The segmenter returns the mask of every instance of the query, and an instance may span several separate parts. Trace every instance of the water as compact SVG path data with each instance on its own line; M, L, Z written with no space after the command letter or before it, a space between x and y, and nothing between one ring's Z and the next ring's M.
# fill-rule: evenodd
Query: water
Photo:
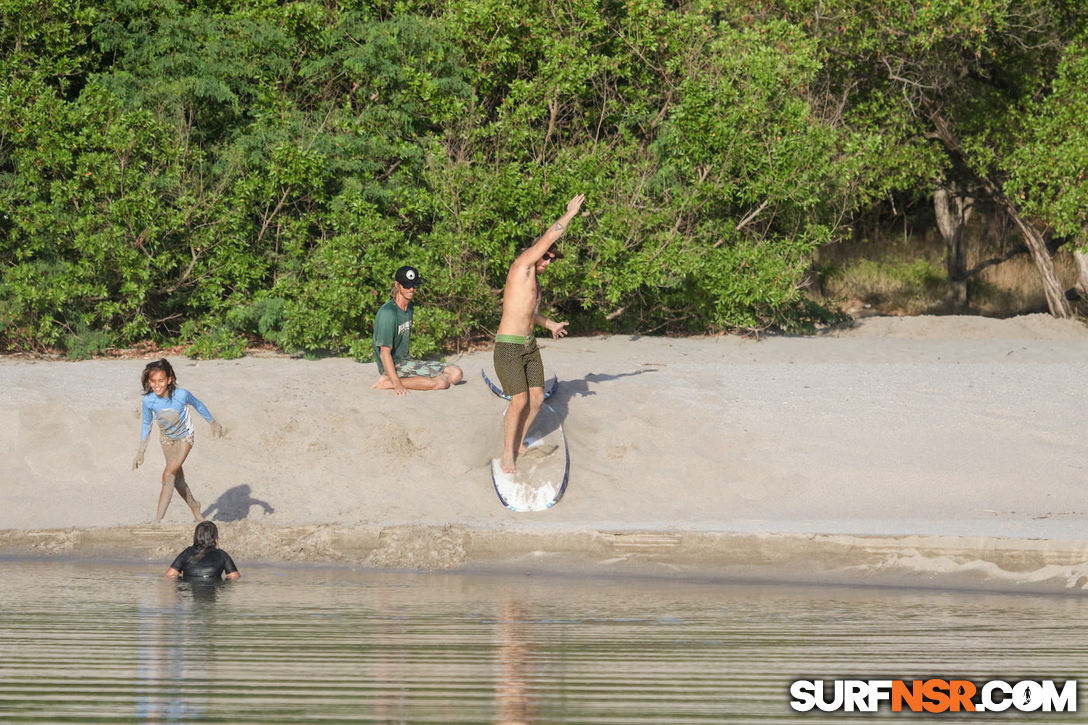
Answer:
M0 720L7 722L466 722L690 723L701 722L860 721L871 716L792 712L788 684L797 678L1050 678L1088 680L1088 600L1075 596L1042 596L560 577L384 573L339 569L244 568L241 582L202 586L165 580L159 566L0 561ZM1032 714L1031 722L1082 722L1087 716L1077 713ZM995 715L950 716L958 722L993 722ZM925 715L880 715L917 720Z

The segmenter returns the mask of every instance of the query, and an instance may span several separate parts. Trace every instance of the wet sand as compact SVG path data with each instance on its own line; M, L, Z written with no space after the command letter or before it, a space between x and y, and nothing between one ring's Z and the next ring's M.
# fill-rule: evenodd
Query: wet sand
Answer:
M501 507L490 484L489 462L500 453L503 403L479 378L491 355L477 352L448 360L464 368L467 381L446 392L412 392L403 397L369 389L376 368L342 359L311 361L271 356L205 362L172 357L180 384L205 402L229 434L216 440L198 418L196 445L185 466L187 480L237 561L329 563L408 569L513 569L1068 591L1088 584L1085 411L1088 407L1088 328L1035 314L1007 321L967 317L867 318L853 328L807 338L574 337L540 343L546 369L561 381L550 402L563 420L570 456L570 479L563 500L545 512L516 514ZM163 525L150 525L159 488L160 455L151 445L143 468L130 471L140 428L138 378L146 360L36 361L0 359L0 554L107 556L165 561L192 538L188 509L175 497Z

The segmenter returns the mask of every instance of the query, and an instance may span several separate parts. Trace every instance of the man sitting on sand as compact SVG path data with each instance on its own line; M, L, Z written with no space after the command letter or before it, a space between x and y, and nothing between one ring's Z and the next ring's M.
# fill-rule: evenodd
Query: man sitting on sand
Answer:
M392 298L379 309L375 319L373 337L375 357L381 377L370 387L377 389L392 389L396 396L404 395L410 390L433 390L444 389L461 381L463 374L461 368L436 361L412 360L408 358L414 307L411 301L423 279L416 268L407 265L399 268L394 275Z
M505 284L502 315L497 332L493 359L495 369L505 394L510 396L510 404L504 419L504 448L500 465L505 473L516 473L515 452L522 453L524 435L539 411L544 398L544 373L541 357L532 331L535 323L550 331L554 339L565 336L567 323L551 320L538 313L541 295L536 276L545 270L552 261L563 256L555 244L586 198L580 194L569 200L565 214L511 264Z

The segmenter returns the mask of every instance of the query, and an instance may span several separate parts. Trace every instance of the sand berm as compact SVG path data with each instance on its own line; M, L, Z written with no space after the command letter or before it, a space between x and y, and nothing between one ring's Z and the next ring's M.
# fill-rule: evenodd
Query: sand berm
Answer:
M1088 585L1088 329L1081 323L1032 315L1005 320L970 317L875 317L813 337L575 337L541 341L546 369L561 381L550 401L563 420L570 456L569 485L560 503L543 513L515 513L502 508L492 488L488 462L500 453L503 402L490 393L479 374L492 365L487 351L449 359L466 370L466 382L446 391L403 395L369 389L376 367L344 359L305 360L268 354L221 362L172 358L180 384L205 402L229 432L218 440L198 418L197 441L184 470L204 511L221 529L221 543L241 565L297 563L421 570L634 575L1079 593ZM139 435L139 377L146 360L50 361L0 358L0 555L144 560L161 569L191 540L192 516L176 496L163 524L152 524L162 457L153 441L143 468L130 470Z

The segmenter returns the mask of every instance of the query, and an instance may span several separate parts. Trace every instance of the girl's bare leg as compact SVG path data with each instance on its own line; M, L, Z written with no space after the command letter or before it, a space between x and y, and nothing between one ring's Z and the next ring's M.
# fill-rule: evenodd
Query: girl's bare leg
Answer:
M189 507L196 521L201 523L204 519L201 513L201 506L200 502L196 500L187 484L184 475L183 469L179 467L174 480L174 488L185 501Z
M156 521L161 521L166 513L175 485L175 480L180 477L180 484L184 489L184 493L179 486L178 491L184 496L189 490L180 469L193 445L183 441L172 441L162 444L166 464L161 481L162 486L158 502ZM186 499L192 499L191 491ZM196 510L199 511L199 503Z
M155 521L157 522L161 522L167 510L173 490L172 480L170 484L164 483L162 486L160 493Z

